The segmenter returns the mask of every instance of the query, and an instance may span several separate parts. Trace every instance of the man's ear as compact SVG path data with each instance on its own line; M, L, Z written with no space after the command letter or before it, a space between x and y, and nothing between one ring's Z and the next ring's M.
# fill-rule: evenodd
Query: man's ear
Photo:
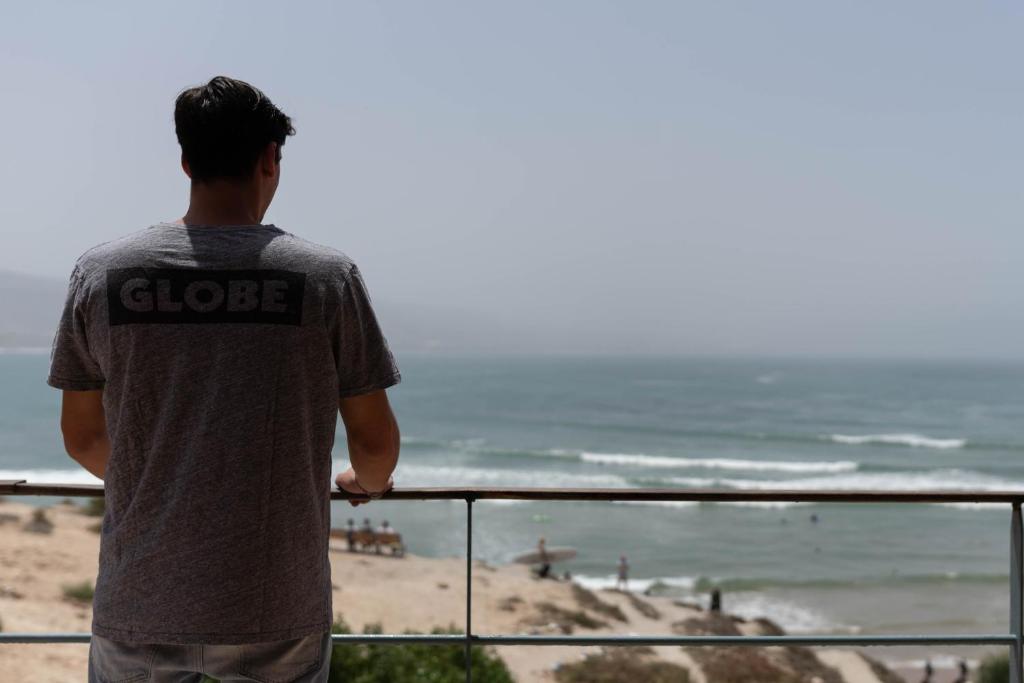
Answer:
M260 169L265 176L272 176L276 173L278 146L276 142L270 142L265 148L261 154L260 159Z
M183 170L187 176L191 179L192 175L191 172L190 167L186 158L185 157L184 153L182 153L181 158L181 165Z

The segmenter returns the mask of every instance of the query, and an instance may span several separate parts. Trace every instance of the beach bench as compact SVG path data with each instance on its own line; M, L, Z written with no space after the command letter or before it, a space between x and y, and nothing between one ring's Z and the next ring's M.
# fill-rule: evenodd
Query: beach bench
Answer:
M372 550L380 555L386 547L391 554L399 557L404 555L405 549L401 534L395 532L383 533L358 529L352 532L345 529L331 529L330 536L337 539L345 540L350 551L357 551L366 552ZM350 532L352 536L351 542L349 538Z

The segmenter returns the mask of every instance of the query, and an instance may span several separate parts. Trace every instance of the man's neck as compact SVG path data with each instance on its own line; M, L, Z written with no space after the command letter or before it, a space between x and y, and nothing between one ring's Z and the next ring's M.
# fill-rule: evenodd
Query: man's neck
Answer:
M223 181L212 182L192 185L189 208L180 221L187 225L215 226L230 225L260 225L264 216L258 191L246 184Z

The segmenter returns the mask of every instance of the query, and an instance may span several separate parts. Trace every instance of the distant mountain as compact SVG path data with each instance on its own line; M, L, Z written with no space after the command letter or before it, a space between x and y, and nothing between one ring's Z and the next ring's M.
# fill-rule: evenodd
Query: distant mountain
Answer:
M518 351L526 335L474 313L374 299L375 309L391 346L396 352L477 353ZM4 271L0 271L0 348L49 347L61 314L67 287L66 281L55 278Z

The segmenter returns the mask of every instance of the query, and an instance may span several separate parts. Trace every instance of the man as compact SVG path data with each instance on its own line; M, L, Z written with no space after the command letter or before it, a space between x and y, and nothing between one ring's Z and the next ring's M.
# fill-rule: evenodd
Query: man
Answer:
M385 392L401 378L375 317L359 270L345 255L261 223L280 181L282 144L294 132L290 120L263 93L242 81L218 77L177 97L174 116L184 172L191 178L190 205L181 220L159 224L87 251L73 268L66 307L54 343L49 384L64 391L61 425L68 454L104 482L106 495L89 664L89 681L200 681L203 674L232 681L326 681L330 654L331 588L328 554L331 453L339 410L345 426L352 468L338 475L336 485L366 501L390 489L399 449L399 432Z
M616 588L619 590L628 590L628 579L629 565L625 555L621 555L619 561L617 569L617 573Z

